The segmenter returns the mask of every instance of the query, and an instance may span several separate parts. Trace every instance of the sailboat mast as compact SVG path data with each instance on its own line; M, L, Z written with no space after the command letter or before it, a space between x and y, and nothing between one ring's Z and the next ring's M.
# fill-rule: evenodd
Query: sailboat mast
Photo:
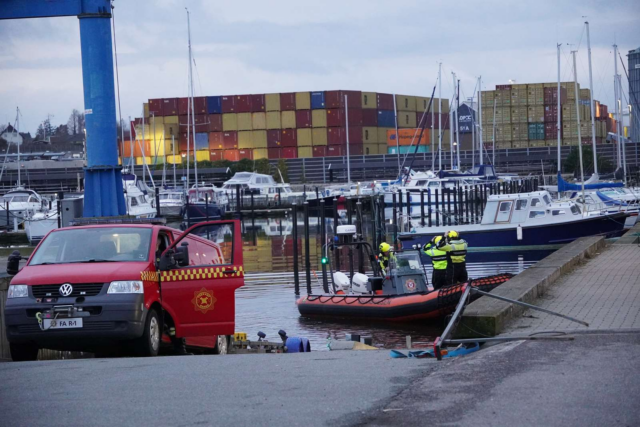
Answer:
M482 103L482 80L481 75L478 79L478 117L478 141L479 147L478 145L479 157L479 165L483 164L482 163L483 151L484 147L483 140L483 119L482 114L483 116Z
M472 141L472 169L475 169L475 162L476 142L476 129L475 131L476 124L475 120L477 116L474 114L475 98L476 93L475 89L471 99L471 113L470 111L471 119Z
M438 149L439 161L438 165L440 170L442 170L442 95L441 88L442 90L441 73L442 64L440 61L439 65L438 80L439 95L438 106L438 113L439 111L438 120L439 129L438 140Z
M197 196L198 181L197 164L197 150L196 143L195 120L194 95L193 76L193 71L192 67L193 63L192 54L191 38L190 25L190 14L187 8L188 32L188 39L189 61L189 77L190 97L191 121L193 138L194 144L194 166L195 178L196 198Z
M348 99L347 95L344 96L345 112L346 139L346 146L347 168L347 173L348 183L351 184L350 165L349 128L348 111ZM397 116L396 117L396 141L398 145L397 128ZM399 148L398 150L398 163L400 157ZM395 95L394 97L394 103L395 101ZM397 109L395 113L397 114ZM399 168L400 170L400 165Z
M143 171L142 170L143 183L147 184L146 183L146 178L144 172L145 167L146 169L146 155L144 147L146 139L145 138L145 120L144 113L143 111L142 118L142 135L141 150L143 158L143 167L142 165Z
M595 106L593 98L594 94L592 74L592 61L590 39L589 26L589 22L585 21L587 39L588 51L589 74L590 94L591 127L592 131L592 147L593 153L594 173L597 177L598 174L597 157L596 139L595 118ZM576 93L576 97L578 96Z
M622 83L622 76L619 74L617 78L618 80L618 87L619 101L618 107L620 112L620 116L617 125L617 129L620 136L623 170L624 183L627 184L627 173L626 150L626 146L623 140L624 138L622 118L623 118L622 98L623 94Z
M130 150L130 172L135 175L135 171L134 150L135 145L134 141L135 133L135 126L133 130L131 128L131 116L128 117L129 120L128 123L129 123L130 131L130 138L129 142ZM124 153L123 151L123 155L124 157Z
M172 137L172 143L173 163L173 188L175 189L177 188L176 175L176 170L175 151L175 138L173 134Z
M492 148L492 165L495 169L495 158L496 136L496 119L497 105L497 101L494 96L493 115L493 121Z
M618 79L617 58L617 44L614 44L614 83L615 105L615 112L616 120L620 120L619 108L618 104L619 96L619 88L617 80ZM616 134L617 156L617 168L619 169L622 163L621 154L621 147L620 143L621 141L621 137L619 127L616 123Z
M456 78L455 73L452 72L453 88L453 96L451 104L450 113L450 146L451 166L452 171L455 169L454 160L454 145L456 138L454 123L455 117L455 112L456 88Z
M460 169L460 151L461 147L460 144L459 117L458 118L460 104L459 99L460 85L460 81L461 80L457 79L457 94L456 92L457 100L457 104L455 114L456 137L456 156L457 168Z
M20 187L21 185L21 174L20 153L20 145L19 120L20 111L19 113L19 107L16 107L17 114L16 117L16 131L17 135L16 142L17 147L18 175L18 181L17 186Z
M578 145L579 156L580 166L581 184L583 196L583 200L586 202L585 194L584 179L583 161L581 136L580 121L579 96L577 78L576 55L577 51L572 51L573 61L574 86L575 90L575 101L577 121Z
M561 44L557 44L557 109L557 170L559 174L561 171L561 138L562 134L561 127L561 117L562 113L561 108L561 71L560 52Z

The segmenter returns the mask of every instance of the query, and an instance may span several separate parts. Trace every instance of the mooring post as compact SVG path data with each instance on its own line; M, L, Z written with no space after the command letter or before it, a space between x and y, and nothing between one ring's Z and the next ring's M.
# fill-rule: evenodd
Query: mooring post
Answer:
M431 227L432 225L432 217L431 219L432 214L431 195L431 190L429 189L427 189L428 205L428 227Z
M410 191L406 191L406 205L407 217L407 221L410 221L411 217L411 193Z
M398 194L398 204L399 202L398 210L399 216L400 218L403 214L404 210L404 202L402 192L403 191L399 191Z
M311 274L310 251L309 223L309 205L306 200L303 205L304 219L304 227L305 249L305 261L306 279L307 293L310 294L312 293L311 288Z
M465 214L465 219L467 223L470 223L470 204L468 186L465 186L464 193Z
M480 205L478 197L479 197L478 192L478 186L476 185L474 185L474 192L475 208L475 212L476 220L479 220L479 210L480 212L479 205Z
M397 193L393 191L392 196L392 201L393 207L392 211L393 229L393 246L395 249L397 240L398 226L397 205Z
M277 202L277 206L281 206L281 187L277 187L277 198L278 198Z
M322 271L323 293L329 293L328 284L326 265L322 260L323 258L328 257L328 254L323 251L325 251L326 239L325 202L325 199L319 200L320 218L321 249L321 265Z
M209 209L208 211L209 204L209 200L208 193L205 193L205 213L206 221L209 221Z
M533 191L538 191L539 183L539 182L538 178L534 178L533 185Z
M337 228L339 224L338 207L338 201L335 196L333 199L333 231L334 238L337 237ZM335 257L336 271L340 271L341 266L340 259L340 249L334 249Z
M439 190L437 189L435 189L435 208L436 222L436 226L437 228L440 224L439 219L440 216L439 209Z
M420 192L420 199L421 219L421 224L424 228L425 224L425 214L424 195L424 189L421 189Z
M298 208L296 203L294 202L291 209L292 213L292 217L293 225L292 229L293 249L293 265L294 283L295 295L300 296L299 272L298 259L298 237L297 220Z
M236 185L236 211L238 218L241 218L240 203L240 184Z
M156 217L161 217L160 195L160 189L156 187L155 189L155 193L154 198L155 196L156 210Z
M358 240L362 242L365 241L364 236L364 228L363 219L362 204L360 198L358 198L356 204L357 228ZM364 265L363 247L361 243L358 247L358 272L364 274L365 272Z
M455 188L451 190L453 190L453 197L454 217L454 225L455 225L459 224L458 213L459 212L458 208L457 189Z
M58 223L58 228L62 228L62 210L61 203L64 198L64 193L61 191L57 193L57 201ZM9 223L10 219L9 210L9 204L10 203L6 202L7 222L7 232L9 229Z
M452 225L452 215L451 196L451 189L448 189L447 192L447 201L448 221L448 225Z
M371 215L373 225L373 231L372 235L373 247L377 248L379 244L378 242L379 218L378 212L375 207L375 196L373 195L369 196Z
M381 195L378 200L378 209L380 217L380 233L378 241L378 244L386 240L386 216L385 209L386 205L384 201L384 195ZM378 247L375 247L374 250L378 250Z

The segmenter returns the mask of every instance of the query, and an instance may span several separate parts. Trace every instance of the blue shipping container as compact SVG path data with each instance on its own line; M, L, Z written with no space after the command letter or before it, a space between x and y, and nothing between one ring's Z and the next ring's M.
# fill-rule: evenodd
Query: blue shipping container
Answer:
M196 150L205 150L209 148L208 139L208 133L196 133L195 138L195 142Z
M314 109L324 109L325 107L325 93L323 92L311 92L311 108Z
M412 154L416 152L416 148L414 145L413 147L409 146L401 146L397 147L392 146L388 147L388 154L398 154L398 147L399 149L400 154L405 154L409 153ZM417 147L417 153L428 153L429 151L429 147L421 145Z
M222 114L221 100L221 96L210 96L208 97L207 98L207 106L208 114Z
M379 110L378 113L378 127L390 127L394 128L395 126L395 115L394 111L386 110Z

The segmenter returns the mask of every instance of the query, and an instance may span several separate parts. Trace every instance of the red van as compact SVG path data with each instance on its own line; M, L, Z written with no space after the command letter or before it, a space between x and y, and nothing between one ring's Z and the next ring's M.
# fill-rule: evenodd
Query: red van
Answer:
M178 349L188 346L212 349L217 353L225 353L235 325L235 290L244 284L241 232L238 220L200 223L183 232L161 225L145 223L133 224L111 223L63 228L50 232L37 247L24 267L13 278L8 290L5 314L5 323L12 359L17 361L36 360L39 348L110 353L116 348L142 356L156 356L163 343L171 343ZM18 260L9 261L7 270L16 273Z

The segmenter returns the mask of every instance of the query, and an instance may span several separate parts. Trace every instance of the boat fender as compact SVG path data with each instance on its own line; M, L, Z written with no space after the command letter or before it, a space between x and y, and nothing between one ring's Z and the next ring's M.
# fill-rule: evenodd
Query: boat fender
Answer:
M303 344L301 338L295 337L288 337L285 344L287 350L285 351L288 353L295 353L304 352Z
M520 241L523 239L523 230L521 225L519 224L518 223L517 230L517 240Z
M309 340L306 338L303 337L299 339L301 339L303 352L310 352L311 350L311 348Z

